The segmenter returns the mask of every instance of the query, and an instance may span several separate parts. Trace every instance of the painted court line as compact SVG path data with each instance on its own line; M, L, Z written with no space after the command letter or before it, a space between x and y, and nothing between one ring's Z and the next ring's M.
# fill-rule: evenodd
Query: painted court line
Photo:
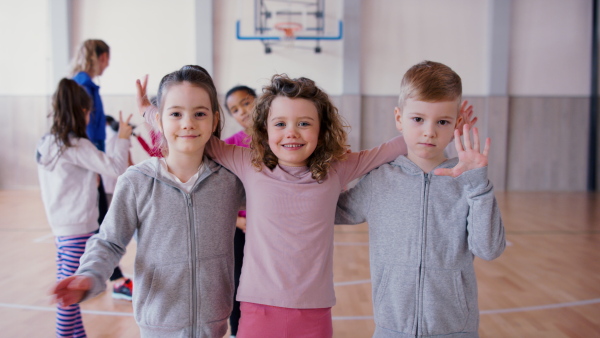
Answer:
M550 304L537 306L492 310L486 310L480 311L480 315L484 315L508 313L522 312L542 310L561 308L595 304L600 303L600 298L594 299L573 302ZM51 312L55 312L56 308L52 307L30 306L4 303L0 303L0 307L9 308L29 310L33 310ZM81 312L85 314L103 315L112 316L133 316L133 313L127 312L96 311L92 310L82 310ZM372 320L374 316L333 316L332 320Z
M56 307L48 307L34 306L22 305L14 304L0 303L0 307L20 309L28 310L32 310L52 312L56 312ZM133 316L133 313L125 312L100 311L92 310L81 310L82 313L89 314L101 315L114 316Z
M49 233L43 236L37 238L33 240L34 243L38 243L45 242L49 239L55 236L53 234L52 232Z
M536 306L506 309L490 310L486 310L480 311L480 315L495 314L506 313L523 312L541 310L554 309L559 308L579 306L600 303L600 298L595 299L579 301L563 303L551 304Z

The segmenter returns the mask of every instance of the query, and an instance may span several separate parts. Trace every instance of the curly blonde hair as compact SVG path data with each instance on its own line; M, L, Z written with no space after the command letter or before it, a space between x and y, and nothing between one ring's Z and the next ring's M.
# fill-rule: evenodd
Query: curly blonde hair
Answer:
M267 122L272 102L277 97L287 97L293 99L305 99L311 101L316 107L319 117L320 126L318 143L315 150L307 160L307 165L312 174L312 178L318 181L322 181L326 177L333 161L344 160L348 148L346 126L336 107L332 104L328 95L317 86L314 81L303 77L293 79L284 74L275 74L271 80L271 84L263 87L263 93L257 101L253 115L253 126L250 131L251 140L252 164L257 171L262 170L263 165L272 170L278 163L278 159L268 145Z
M81 44L72 61L71 68L71 75L74 76L78 73L84 71L92 76L98 74L98 57L105 53L110 53L110 48L103 40L93 39L88 39Z

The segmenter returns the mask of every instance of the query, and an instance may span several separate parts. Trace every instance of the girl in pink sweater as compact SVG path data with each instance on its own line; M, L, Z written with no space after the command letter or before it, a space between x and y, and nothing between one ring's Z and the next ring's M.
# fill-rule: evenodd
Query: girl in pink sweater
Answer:
M226 144L213 136L207 145L207 153L239 177L245 186L248 214L243 268L237 298L241 303L241 316L238 337L332 337L331 308L335 303L333 283L333 226L336 206L340 192L348 183L384 163L391 161L408 150L402 136L373 149L359 152L348 153L347 136L342 119L328 97L312 80L305 78L292 79L285 75L275 75L256 103L250 135L251 139L250 149ZM143 102L144 89L138 80L138 97L142 112L149 106Z

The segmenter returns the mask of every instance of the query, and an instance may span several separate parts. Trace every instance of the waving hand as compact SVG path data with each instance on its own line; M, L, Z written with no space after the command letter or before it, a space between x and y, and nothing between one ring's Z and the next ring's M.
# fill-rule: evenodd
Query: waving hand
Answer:
M475 169L487 166L488 162L488 156L490 144L490 139L487 137L483 151L484 152L480 152L480 144L478 130L477 128L473 128L473 140L471 140L471 136L469 132L470 126L466 123L463 127L464 143L464 147L460 138L460 130L455 130L454 134L456 150L457 149L459 161L455 167L451 168L439 168L434 171L434 175L456 177L469 170Z

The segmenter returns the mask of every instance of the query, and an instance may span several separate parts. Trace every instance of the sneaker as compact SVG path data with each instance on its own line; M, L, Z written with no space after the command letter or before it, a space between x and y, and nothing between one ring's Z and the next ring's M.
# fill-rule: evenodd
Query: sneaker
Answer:
M113 286L113 290L112 297L116 299L122 299L130 301L132 300L133 284L131 279L126 279L124 282L120 283L115 283Z

